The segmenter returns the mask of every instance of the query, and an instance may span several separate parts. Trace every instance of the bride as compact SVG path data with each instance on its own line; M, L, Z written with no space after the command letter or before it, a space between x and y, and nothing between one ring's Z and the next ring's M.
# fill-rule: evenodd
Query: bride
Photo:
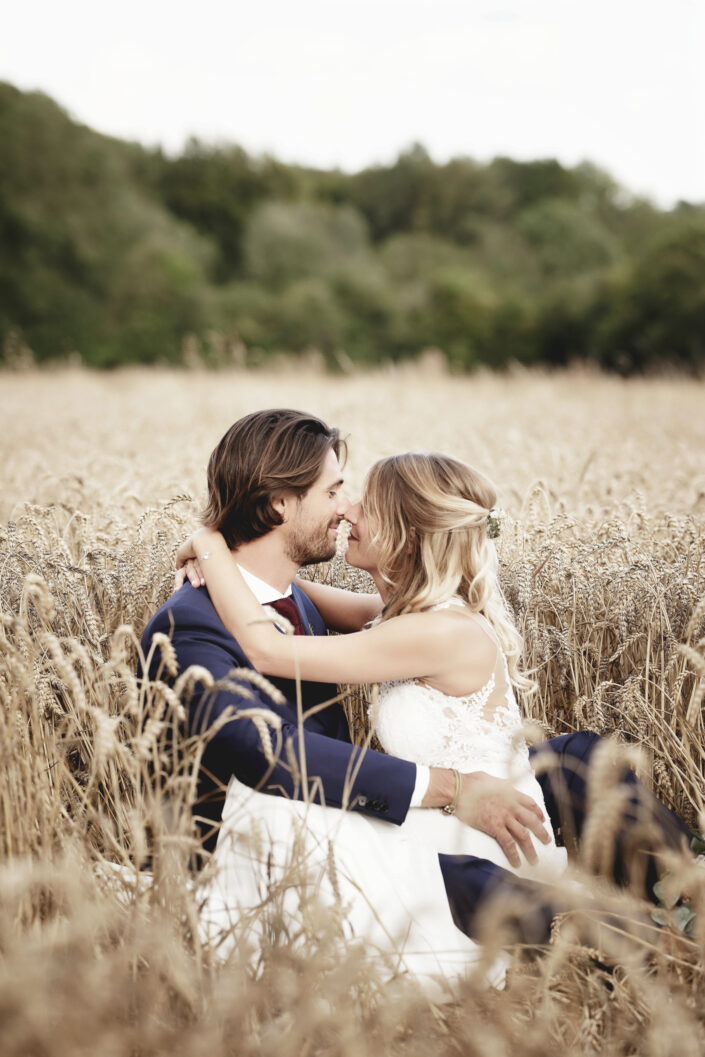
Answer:
M361 502L349 507L348 563L371 574L379 594L366 596L298 580L329 626L350 631L342 636L282 635L254 597L222 535L213 529L202 528L178 550L177 565L189 565L191 582L205 583L221 619L260 674L313 681L374 684L380 688L370 718L384 750L425 768L444 767L455 771L456 796L444 811L413 807L399 828L362 814L255 792L231 779L214 863L216 878L207 900L210 920L220 922L260 905L275 875L283 881L287 857L298 839L317 900L341 907L348 937L355 936L424 981L452 981L482 959L482 951L453 924L438 863L438 853L473 855L528 878L556 882L566 868L566 850L557 847L552 832L525 847L527 862L508 857L494 838L466 824L456 815L461 773L484 771L488 781L505 779L527 796L543 818L547 815L541 790L532 770L513 687L530 691L532 683L520 670L521 639L508 614L497 579L495 489L485 476L457 459L437 453L406 453L378 461L367 474ZM302 888L284 885L285 907L302 906ZM482 968L491 982L502 980L502 959Z

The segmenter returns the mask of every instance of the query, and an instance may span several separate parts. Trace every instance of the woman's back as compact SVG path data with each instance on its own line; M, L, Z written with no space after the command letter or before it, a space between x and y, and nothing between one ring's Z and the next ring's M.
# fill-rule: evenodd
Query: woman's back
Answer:
M479 648L481 655L477 665L463 666L464 659L449 657L443 679L436 679L434 685L419 679L397 680L381 684L376 714L371 717L380 741L387 752L429 766L454 767L461 771L485 770L499 777L508 777L508 771L529 768L527 749L521 733L522 722L507 670L507 664L491 625L482 615L471 612L460 598L454 597L433 607L434 610L454 609L463 620L472 621L474 626L468 649ZM483 671L483 682L468 693L449 693L445 688L454 684L459 688L457 672L464 669L471 671Z
M453 695L418 679L396 680L380 684L379 698L371 718L380 742L387 753L432 767L456 768L460 773L482 771L494 777L509 780L514 787L532 797L545 812L543 797L530 764L527 745L522 732L522 720L509 677L506 660L491 626L482 615L471 612L460 598L453 598L433 609L454 608L466 619L475 621L482 645L491 644L491 651L483 651L490 659L488 678L477 688L466 695ZM487 859L523 875L554 881L566 870L566 852L552 841L546 846L533 841L539 860L537 867L524 863L515 871L493 838L441 812L411 808L401 829L411 838L446 854L468 854ZM451 658L448 665L449 672L457 668Z

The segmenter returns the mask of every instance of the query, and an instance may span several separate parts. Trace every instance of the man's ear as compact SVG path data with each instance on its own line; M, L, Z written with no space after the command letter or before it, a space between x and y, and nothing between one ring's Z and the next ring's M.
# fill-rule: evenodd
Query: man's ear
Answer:
M287 521L287 511L289 504L289 498L284 494L278 494L271 497L270 502L273 509L282 517L283 521Z

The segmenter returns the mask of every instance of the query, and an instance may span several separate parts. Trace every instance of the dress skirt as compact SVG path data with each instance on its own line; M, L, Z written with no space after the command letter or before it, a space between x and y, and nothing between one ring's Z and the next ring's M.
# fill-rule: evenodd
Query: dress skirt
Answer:
M362 944L386 978L409 974L435 1001L452 998L455 985L470 973L479 974L487 985L502 986L508 961L507 955L490 955L457 928L452 919L436 849L425 844L412 819L432 816L436 826L453 821L438 811L412 808L405 824L398 826L353 812L256 792L232 777L229 787L218 842L209 870L213 876L206 889L202 918L205 937L227 957L244 927L256 947L274 923L302 943L306 936L326 934L344 947Z

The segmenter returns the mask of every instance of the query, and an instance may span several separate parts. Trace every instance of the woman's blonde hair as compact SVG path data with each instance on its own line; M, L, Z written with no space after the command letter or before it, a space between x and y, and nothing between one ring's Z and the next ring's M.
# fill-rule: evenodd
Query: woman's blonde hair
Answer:
M380 460L370 468L363 490L363 505L373 539L378 548L378 569L393 591L381 617L385 620L404 613L423 611L457 594L476 612L483 614L492 626L506 657L512 682L523 690L531 690L535 685L518 671L523 642L511 619L499 584L496 548L488 535L488 517L497 500L496 488L486 476L461 461L439 453L409 452Z

